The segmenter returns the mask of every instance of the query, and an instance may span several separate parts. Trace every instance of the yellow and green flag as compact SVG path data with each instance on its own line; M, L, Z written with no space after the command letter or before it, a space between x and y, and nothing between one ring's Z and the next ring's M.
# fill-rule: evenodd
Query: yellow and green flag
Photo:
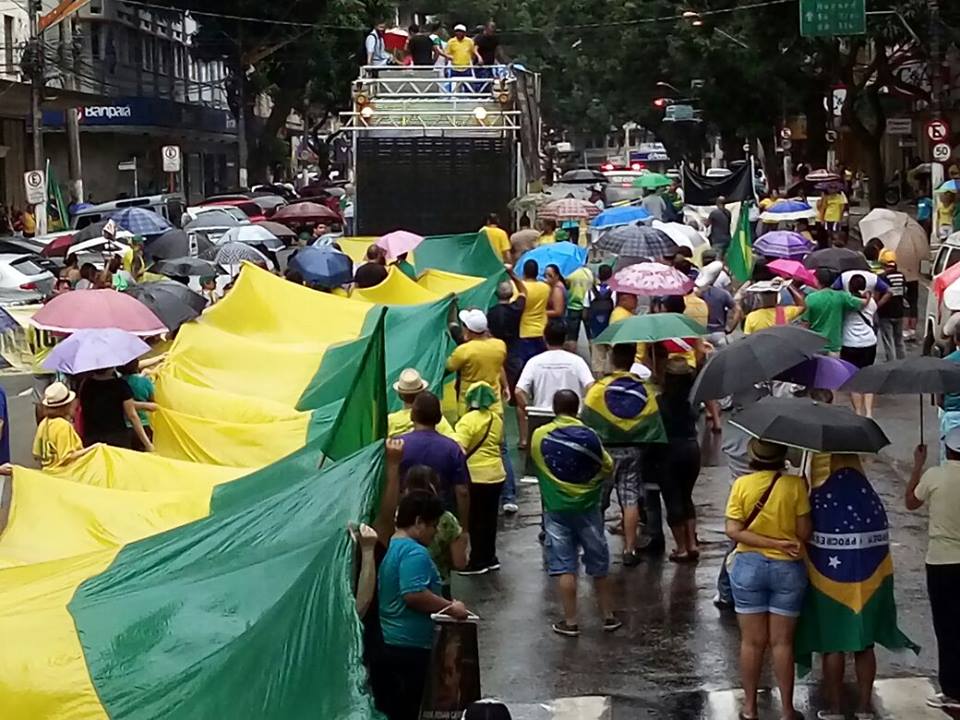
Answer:
M550 512L583 512L595 509L600 501L603 478L612 471L613 463L596 432L575 418L559 415L554 421L535 430L531 440L531 455L537 472L544 509Z
M595 430L606 445L635 445L643 443L663 443L667 440L654 389L632 373L619 371L602 378L588 389L581 414L584 423Z
M740 282L745 282L750 279L753 268L753 260L752 245L753 241L752 230L749 218L749 202L742 202L740 206L738 221L726 257L727 265L732 275Z

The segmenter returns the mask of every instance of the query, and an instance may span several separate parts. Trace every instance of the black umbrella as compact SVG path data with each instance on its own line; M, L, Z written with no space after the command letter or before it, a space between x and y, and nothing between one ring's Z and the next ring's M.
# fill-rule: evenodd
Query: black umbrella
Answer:
M609 182L609 178L597 171L586 169L577 169L565 172L560 177L559 182L572 184L595 183L599 182L604 183Z
M146 305L171 331L177 330L181 325L198 317L206 305L206 299L179 283L169 281L165 282L137 284L129 287L124 291Z
M828 248L811 253L804 260L804 266L810 269L827 268L840 273L852 270L862 270L869 271L870 269L865 256L858 252L845 248Z
M157 237L147 241L144 251L149 258L156 260L187 257L191 252L190 241L186 232L175 228ZM197 252L201 251L211 244L206 238L196 234L196 241L198 245Z
M878 425L871 419L859 416L848 408L820 403L804 398L783 398L767 397L733 415L731 424L762 440L816 452L843 453L876 453L890 442Z
M679 249L677 244L663 231L650 227L634 224L629 224L605 232L596 243L596 248L620 256L635 258L647 258L655 260L664 257L673 257Z
M797 326L785 325L761 330L721 349L707 362L698 376L691 391L691 401L696 402L725 397L747 389L757 383L774 379L781 373L822 352L827 341L823 336Z
M159 260L150 268L154 272L171 277L200 276L217 275L215 263L198 258L185 256L177 258Z
M840 388L845 392L884 394L920 394L920 438L923 443L923 394L939 394L960 392L960 364L943 359L931 357L919 357L884 363L863 368Z
M106 219L88 225L73 235L73 244L76 244L102 237L104 228L111 219Z

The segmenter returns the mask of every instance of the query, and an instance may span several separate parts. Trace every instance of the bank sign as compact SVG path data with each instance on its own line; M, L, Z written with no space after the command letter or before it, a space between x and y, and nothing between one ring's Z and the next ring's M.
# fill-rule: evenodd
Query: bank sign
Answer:
M236 133L236 124L230 112L202 106L183 104L157 98L130 97L120 98L109 104L88 105L78 108L80 126L129 126L164 127L225 133ZM63 111L44 111L43 122L46 127L61 128L65 126L65 115Z

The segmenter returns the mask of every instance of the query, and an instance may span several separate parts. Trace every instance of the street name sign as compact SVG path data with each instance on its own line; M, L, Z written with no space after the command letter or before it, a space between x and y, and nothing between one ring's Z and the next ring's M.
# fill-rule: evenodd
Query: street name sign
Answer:
M866 34L866 0L800 0L800 34L805 37L821 37Z

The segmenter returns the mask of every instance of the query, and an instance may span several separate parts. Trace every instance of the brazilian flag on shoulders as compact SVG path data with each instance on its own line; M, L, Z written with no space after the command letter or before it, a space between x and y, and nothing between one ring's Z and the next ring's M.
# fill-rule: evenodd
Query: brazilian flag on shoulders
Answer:
M596 508L600 501L603 478L613 470L613 461L605 450L597 433L573 417L558 416L555 420L535 430L531 442L531 456L536 467L544 508L547 512L585 512Z
M665 443L667 439L654 390L633 373L619 371L606 376L590 387L584 400L584 405L581 415L584 423L595 430L606 445L632 445L644 443Z
M920 650L898 627L894 590L894 570L889 545L889 529L887 517L882 501L865 476L857 456L817 454L812 459L810 504L812 511L813 535L807 546L807 565L810 582L795 637L795 656L802 674L811 668L812 653L857 652L877 643L890 650Z

